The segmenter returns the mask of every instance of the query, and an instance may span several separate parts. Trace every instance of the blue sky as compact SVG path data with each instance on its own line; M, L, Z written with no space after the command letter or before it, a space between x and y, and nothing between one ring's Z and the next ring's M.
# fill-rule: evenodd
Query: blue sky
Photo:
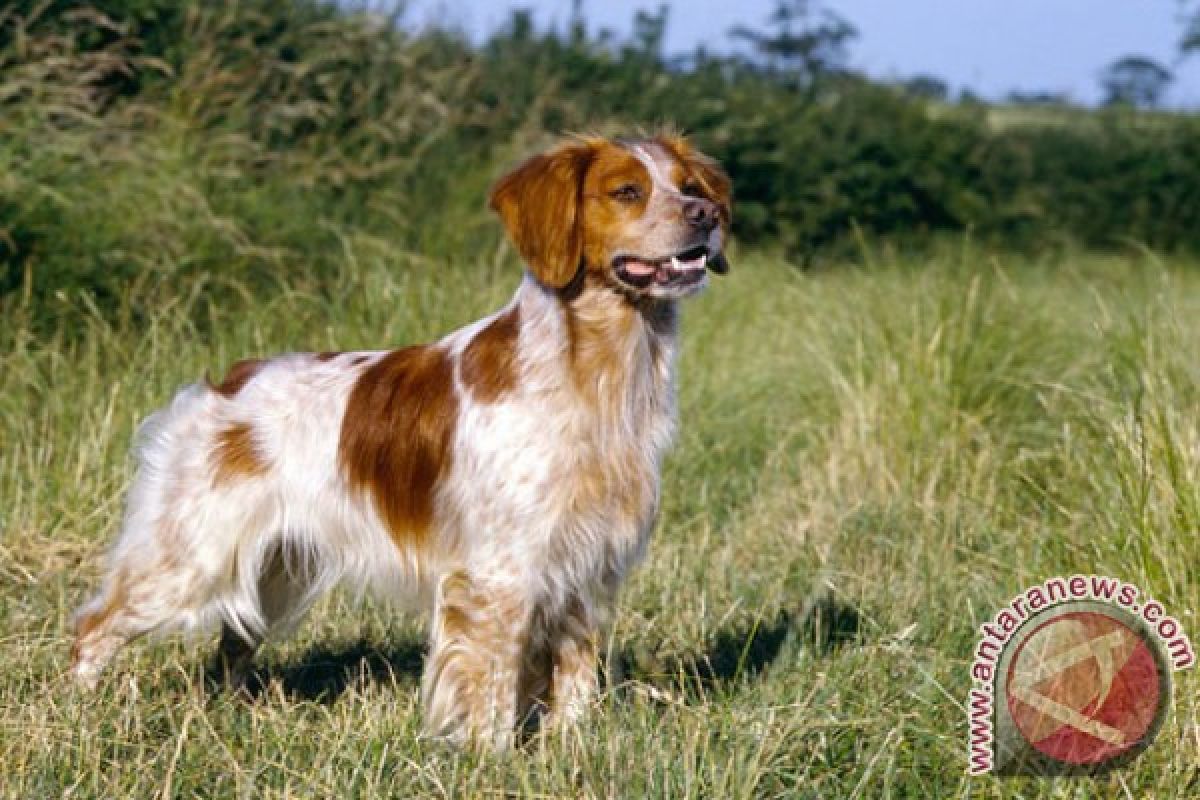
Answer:
M1112 60L1129 53L1147 55L1176 70L1176 81L1165 99L1172 106L1200 107L1200 53L1178 66L1175 49L1181 31L1180 0L829 0L824 4L856 24L861 36L851 47L852 65L876 77L895 78L922 73L940 76L954 88L969 87L988 98L1000 98L1011 89L1065 91L1074 101L1092 103L1101 97L1097 75ZM668 52L687 51L702 42L716 49L728 49L727 29L737 24L761 25L774 5L773 0L678 0L671 2L667 38ZM570 0L409 0L409 19L418 23L432 21L457 24L476 37L506 21L512 7L533 8L540 24L563 23L570 16ZM608 27L625 34L637 8L656 8L660 0L583 0L584 12L591 28Z

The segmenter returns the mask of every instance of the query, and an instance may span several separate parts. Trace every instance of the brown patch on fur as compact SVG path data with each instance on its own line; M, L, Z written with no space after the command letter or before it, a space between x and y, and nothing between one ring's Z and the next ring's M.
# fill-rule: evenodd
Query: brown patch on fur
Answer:
M571 302L564 305L568 339L568 353L575 386L592 406L600 402L601 386L608 398L615 400L622 396L631 366L631 345L639 312L634 305L619 295L603 289L601 279L589 275L583 292Z
M359 355L354 358L351 362L351 366L359 366L369 360L369 357L364 355Z
M327 351L323 351L315 355L316 361L323 362L329 361L341 355L341 352Z
M218 433L214 450L215 464L213 486L217 487L230 484L238 479L259 476L266 472L267 466L256 446L252 429L248 423L238 423Z
M517 343L519 332L519 307L515 306L494 319L487 327L477 333L463 351L460 363L460 372L463 383L470 388L472 397L480 402L491 403L515 386L517 375Z
M262 359L245 359L237 362L231 366L221 384L213 384L211 380L206 379L210 389L228 398L234 397L261 369L267 362Z
M607 143L594 145L594 155L589 166L585 180L584 195L586 199L609 199L613 192L628 186L639 191L636 199L629 201L610 202L608 207L618 209L621 217L639 216L644 212L653 189L653 181L645 166L628 147Z
M433 518L435 485L448 469L458 403L453 389L452 364L443 351L431 346L416 346L393 351L363 372L350 394L340 434L339 461L351 488L369 493L396 543L421 542Z
M584 179L583 193L584 205L580 223L583 230L584 258L590 275L607 276L612 256L618 251L636 252L641 242L629 239L630 233L645 215L653 189L653 183L646 167L628 148L607 144L598 148ZM641 193L635 201L619 201L613 194L627 186L633 187Z
M551 288L560 289L566 286L578 271L583 255L583 232L579 219L584 175L599 145L595 141L584 140L564 145L550 152L534 156L500 179L492 189L488 205L499 214L517 250L540 282Z

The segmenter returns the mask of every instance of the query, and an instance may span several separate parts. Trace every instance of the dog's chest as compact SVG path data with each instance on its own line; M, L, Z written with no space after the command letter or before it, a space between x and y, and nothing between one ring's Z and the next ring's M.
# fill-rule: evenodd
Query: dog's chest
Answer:
M455 450L450 500L456 507L454 517L471 528L540 530L542 538L559 536L574 529L606 529L635 540L647 531L654 514L658 493L661 461L674 429L674 398L669 364L656 364L636 376L640 382L622 386L615 396L601 396L602 403L586 402L570 391L519 392L499 403L467 405L462 411Z

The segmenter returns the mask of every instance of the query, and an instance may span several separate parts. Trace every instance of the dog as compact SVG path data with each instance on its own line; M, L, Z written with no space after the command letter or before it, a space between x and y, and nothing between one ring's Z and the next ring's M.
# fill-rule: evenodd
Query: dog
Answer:
M219 383L204 381L181 389L168 406L147 418L137 434L137 472L100 592L77 612L71 671L89 689L120 646L145 633L220 625L219 663L235 686L244 681L258 645L295 625L319 596L339 582L419 604L432 619L422 689L425 730L435 736L504 748L532 717L538 727L564 725L585 710L598 686L598 637L622 581L645 550L658 507L661 463L675 428L674 372L678 301L705 288L709 272L727 272L724 246L731 221L731 184L721 167L676 134L625 139L576 137L526 161L495 183L489 198L527 269L509 306L432 344L382 351L291 354L236 363Z

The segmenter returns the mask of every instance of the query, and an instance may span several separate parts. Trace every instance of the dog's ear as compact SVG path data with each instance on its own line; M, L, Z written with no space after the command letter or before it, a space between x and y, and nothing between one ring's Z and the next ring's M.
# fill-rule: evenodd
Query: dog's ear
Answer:
M690 178L698 183L705 197L716 204L720 209L722 230L727 238L732 219L733 204L732 197L732 184L730 178L715 160L692 147L684 136L670 134L658 137L658 141L679 159ZM722 252L710 265L713 271L723 274L728 271L728 264Z
M566 286L575 276L580 266L583 253L583 233L580 204L584 176L593 156L593 147L586 143L570 143L550 152L532 157L497 182L490 193L489 206L499 214L511 239L536 278L546 286L557 289Z

